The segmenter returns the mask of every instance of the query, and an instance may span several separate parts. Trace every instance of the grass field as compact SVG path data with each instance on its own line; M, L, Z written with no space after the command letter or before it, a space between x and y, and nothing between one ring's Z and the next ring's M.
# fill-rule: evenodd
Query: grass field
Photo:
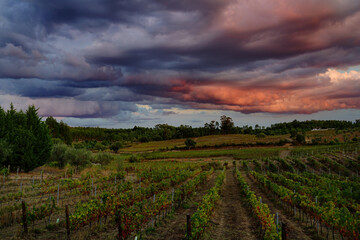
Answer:
M232 157L236 159L246 159L266 157L274 157L279 156L279 152L285 148L279 147L265 147L261 148L254 148L232 149L224 149L200 150L177 151L169 152L155 152L139 154L140 158L147 159L159 159L180 158L206 158L224 156L228 156Z
M242 134L231 134L229 135L215 135L193 138L197 143L196 147L202 147L206 146L210 147L214 147L218 145L231 145L252 144L256 144L257 142L270 143L275 143L283 139L287 139L291 135L285 135L267 136L263 138L258 138L254 135ZM186 147L184 143L185 139L173 139L175 140L159 141L154 141L146 143L138 143L126 148L120 150L120 152L137 152L154 151L162 149L172 149L175 147L181 148Z

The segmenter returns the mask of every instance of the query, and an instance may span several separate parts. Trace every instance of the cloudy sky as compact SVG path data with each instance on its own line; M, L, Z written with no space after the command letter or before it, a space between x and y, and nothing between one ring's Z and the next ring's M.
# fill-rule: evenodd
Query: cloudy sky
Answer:
M360 0L160 0L0 0L0 105L6 110L11 102L19 109L34 103L42 116L53 116L73 126L130 127L137 125L151 127L158 123L168 123L176 126L182 124L201 126L206 122L219 119L222 114L232 117L237 125L268 125L275 122L311 119L335 119L354 120L360 117Z

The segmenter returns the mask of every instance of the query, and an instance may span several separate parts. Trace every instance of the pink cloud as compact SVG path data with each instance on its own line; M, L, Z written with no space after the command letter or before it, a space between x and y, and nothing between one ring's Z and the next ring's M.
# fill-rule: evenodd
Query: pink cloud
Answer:
M355 71L341 72L335 69L329 69L324 73L320 74L303 79L287 79L288 80L277 84L264 86L260 87L260 82L257 87L255 83L243 84L238 84L235 82L222 83L221 81L210 83L206 85L200 84L193 81L180 80L170 81L178 83L170 88L171 94L167 94L166 97L177 99L195 108L230 110L244 112L265 112L280 113L284 112L303 113L312 113L325 110L347 109L351 108L356 109L360 109L360 72ZM300 84L300 80L304 81L304 87ZM291 80L293 80L295 85L291 87ZM311 82L311 87L305 86Z

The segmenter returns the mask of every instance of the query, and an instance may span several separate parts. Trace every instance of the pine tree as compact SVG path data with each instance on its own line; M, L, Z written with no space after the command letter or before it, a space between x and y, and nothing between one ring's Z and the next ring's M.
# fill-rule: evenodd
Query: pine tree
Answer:
M4 166L10 165L13 171L18 167L27 172L35 168L44 164L50 157L52 144L50 135L46 125L41 120L37 113L37 109L33 106L29 106L26 112L21 111L17 112L12 104L6 114L2 108L0 108L0 123L2 127L0 127L0 139L3 143L1 145L9 147L7 157L2 157L1 164Z

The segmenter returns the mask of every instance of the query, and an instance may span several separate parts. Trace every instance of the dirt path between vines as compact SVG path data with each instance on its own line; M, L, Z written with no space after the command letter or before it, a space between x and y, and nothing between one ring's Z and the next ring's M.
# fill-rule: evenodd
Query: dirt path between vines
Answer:
M246 181L249 185L251 190L255 192L256 196L261 197L263 203L266 203L269 207L272 213L278 212L279 216L279 221L287 223L288 231L288 239L293 240L293 239L297 240L303 240L320 239L313 230L303 228L301 222L296 220L294 217L279 206L278 206L273 202L265 191L265 190L259 188L259 184L255 181L249 178L245 172L242 172L242 176L244 177Z
M184 239L185 235L185 231L186 215L188 214L192 214L196 211L197 207L196 203L201 202L202 198L215 183L215 179L219 172L217 171L209 177L205 184L201 185L191 199L187 201L188 208L185 209L181 207L175 211L173 217L166 218L166 219L160 222L160 226L156 227L155 231L144 236L143 235L143 239L156 240L170 239L173 240L180 240Z
M225 182L221 192L221 199L216 207L216 208L212 222L214 223L213 227L209 231L209 236L205 237L208 239L217 240L240 240L238 239L254 240L259 239L257 228L257 224L251 216L250 210L245 207L246 202L245 198L241 193L235 177L233 172L233 168L227 170Z

